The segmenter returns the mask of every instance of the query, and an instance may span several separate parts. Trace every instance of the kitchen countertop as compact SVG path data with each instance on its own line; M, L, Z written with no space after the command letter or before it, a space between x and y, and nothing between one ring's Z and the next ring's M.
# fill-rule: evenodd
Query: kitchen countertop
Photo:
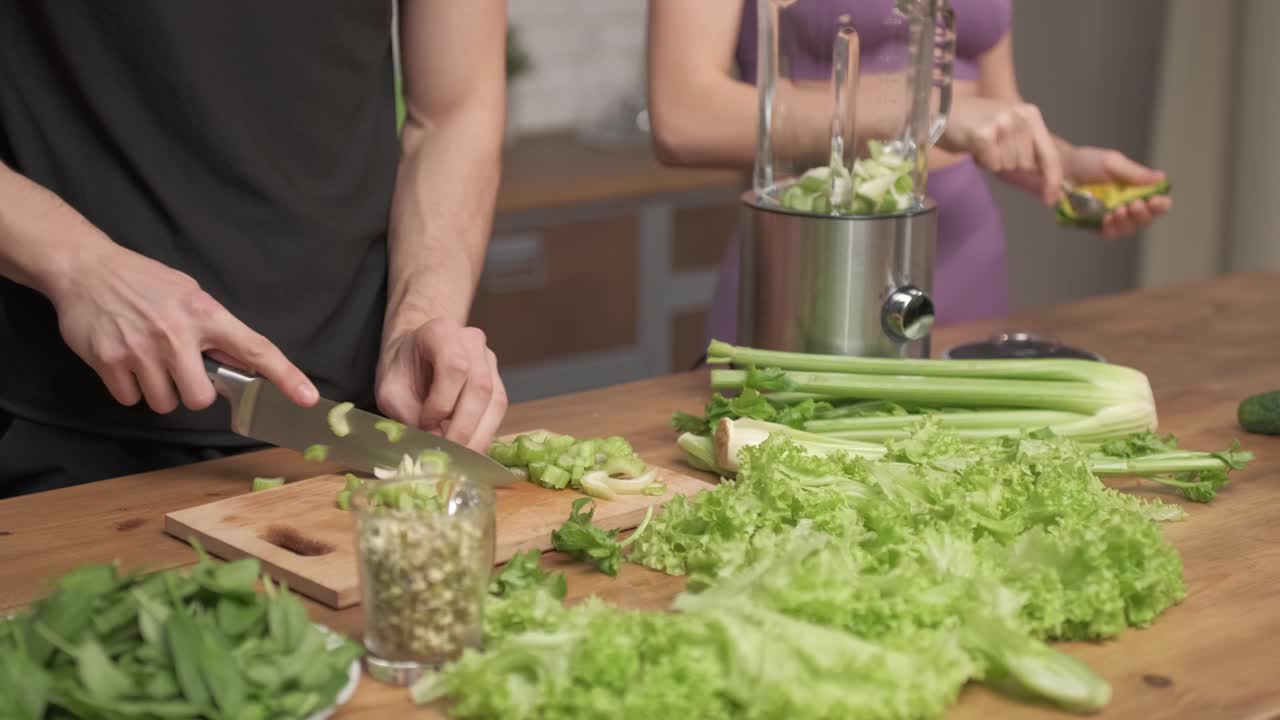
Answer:
M1280 716L1280 690L1273 681L1280 658L1280 477L1280 439L1246 435L1235 424L1235 406L1247 394L1280 388L1280 326L1270 313L1280 305L1280 275L1239 274L1196 285L1104 297L1028 313L1006 320L942 329L936 333L937 349L1004 330L1032 330L1100 353L1111 361L1139 368L1149 375L1157 397L1162 431L1176 433L1185 446L1214 450L1239 437L1258 457L1209 505L1189 505L1190 519L1167 527L1167 534L1183 555L1189 596L1146 631L1126 631L1117 641L1063 646L1107 678L1115 693L1105 718L1271 718ZM270 451L0 501L0 612L29 602L41 593L43 581L83 563L118 559L126 567L167 568L193 563L194 552L162 531L164 513L244 492L251 476L311 477L318 469L287 450ZM708 393L705 373L695 372L513 406L504 427L507 432L542 427L579 435L625 434L650 461L679 468L678 453L666 423L673 410L697 411ZM593 593L624 606L663 608L682 587L683 581L629 565L613 580L552 554L543 563L567 571L571 600ZM335 718L442 717L436 708L414 711L404 690L382 686L366 676L355 698ZM981 687L970 687L947 717L993 719L1065 716L1008 701ZM355 635L361 626L359 607L338 613L307 602L314 619ZM1157 492L1130 479L1116 485L1137 492Z
M504 150L502 177L497 199L497 210L499 214L631 200L645 197L714 190L745 189L748 173L728 170L671 168L661 165L654 157L651 145L647 142L605 146L588 144L571 133L549 133L519 138L512 146Z

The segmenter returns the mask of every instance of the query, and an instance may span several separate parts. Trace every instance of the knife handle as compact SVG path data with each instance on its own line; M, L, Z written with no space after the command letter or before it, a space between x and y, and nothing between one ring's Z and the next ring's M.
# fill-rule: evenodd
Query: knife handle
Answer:
M257 378L240 370L229 367L214 360L206 355L202 357L207 376L210 378L216 391L230 401L234 409L239 405L239 401L246 390Z

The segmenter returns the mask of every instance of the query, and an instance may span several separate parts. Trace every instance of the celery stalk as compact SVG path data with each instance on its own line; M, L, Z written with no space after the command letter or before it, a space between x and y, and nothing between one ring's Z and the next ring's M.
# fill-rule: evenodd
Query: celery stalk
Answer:
M998 410L975 412L936 413L833 418L808 421L804 425L805 430L810 432L835 434L854 431L897 430L913 426L927 417L934 417L938 424L949 429L983 429L1017 427L1033 429L1088 419L1086 414L1048 410Z
M1128 367L1077 359L1025 359L947 360L837 356L776 351L734 346L713 339L708 348L708 363L777 368L787 370L878 375L1039 380L1063 380L1126 388L1139 395L1149 395L1149 383L1144 373Z
M1083 413L1093 413L1123 400L1134 400L1135 392L1122 391L1090 383L981 377L909 375L905 371L897 375L859 374L833 372L787 371L785 375L790 390L821 393L833 398L878 399L949 406L1050 409ZM739 389L746 386L748 371L718 369L711 372L712 389Z

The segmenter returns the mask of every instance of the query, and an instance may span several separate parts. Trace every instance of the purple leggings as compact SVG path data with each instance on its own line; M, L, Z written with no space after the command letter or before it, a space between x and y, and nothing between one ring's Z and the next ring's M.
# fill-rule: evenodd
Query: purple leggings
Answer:
M937 313L937 324L942 325L1000 317L1008 313L1008 283L1006 261L1006 241L1000 215L981 170L968 158L955 164L929 173L926 192L938 206L938 230L932 295ZM740 234L736 232L722 260L708 321L708 337L733 343L737 337L737 305L740 253Z

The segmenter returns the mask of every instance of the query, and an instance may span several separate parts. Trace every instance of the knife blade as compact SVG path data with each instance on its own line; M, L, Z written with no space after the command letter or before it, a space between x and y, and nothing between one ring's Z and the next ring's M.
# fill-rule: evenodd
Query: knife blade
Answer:
M229 401L231 408L231 429L238 434L252 439L301 452L312 445L321 444L327 447L329 460L369 473L378 467L392 469L398 467L405 453L415 458L423 450L443 451L449 457L452 468L470 479L498 487L509 485L518 478L508 469L487 456L434 434L407 426L397 442L392 443L385 433L375 427L375 423L387 419L354 407L346 416L351 431L343 437L336 436L329 427L328 414L339 403L323 397L310 409L296 405L271 383L262 378L231 368L204 357L205 369L217 392Z

